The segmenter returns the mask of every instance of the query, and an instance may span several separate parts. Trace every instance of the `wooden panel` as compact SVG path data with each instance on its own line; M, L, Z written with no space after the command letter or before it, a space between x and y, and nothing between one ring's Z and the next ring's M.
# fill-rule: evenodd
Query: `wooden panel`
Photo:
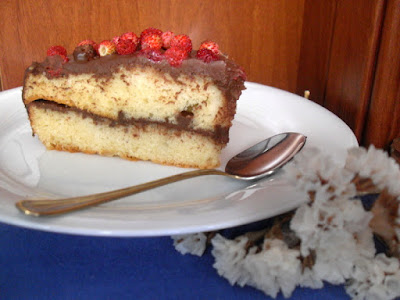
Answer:
M398 164L400 164L400 137L395 139L391 145L390 154L393 159L395 159Z
M299 65L297 80L297 86L296 93L303 96L305 90L311 91L311 99L316 102L322 105L324 102L328 71L331 43L334 27L334 22L335 18L337 1L322 1L306 0L304 7L304 17L302 31Z
M387 149L393 139L400 136L400 35L400 0L389 0L387 5L382 35L382 40L378 58L373 90L364 139L363 144L373 144L378 147Z
M375 71L376 55L379 44L380 33L385 4L385 1L367 0L338 0L335 15L335 22L329 63L326 89L325 93L324 106L331 111L343 119L353 130L360 142L364 126L371 94L374 71Z
M89 38L98 41L104 40L127 31L139 33L144 29L151 26L180 33L190 34L196 48L203 39L213 39L219 43L222 50L244 67L250 80L270 85L295 92L297 76L304 4L304 0L249 0L245 1L215 0L190 1L182 0L153 0L149 1L109 0L54 0L50 1L44 0L27 1L21 0L1 0L0 5L0 66L3 77L3 87L7 89L21 85L24 69L33 61L43 61L47 47L57 44L64 45L70 53L79 41Z

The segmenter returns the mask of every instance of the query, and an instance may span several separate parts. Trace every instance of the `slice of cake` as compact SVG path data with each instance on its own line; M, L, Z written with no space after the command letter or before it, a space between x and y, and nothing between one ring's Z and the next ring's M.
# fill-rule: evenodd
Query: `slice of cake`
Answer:
M26 70L23 91L23 100L27 109L33 132L43 143L49 149L114 156L135 160L148 160L158 163L185 167L206 168L218 167L221 149L226 145L229 139L229 132L236 109L236 103L244 87L245 74L241 68L231 60L221 54L217 43L205 41L196 52L192 50L192 43L189 37L149 28L138 37L131 32L97 44L88 40L79 43L72 55L67 56L65 48L55 45L48 50L46 59L41 63L34 63Z

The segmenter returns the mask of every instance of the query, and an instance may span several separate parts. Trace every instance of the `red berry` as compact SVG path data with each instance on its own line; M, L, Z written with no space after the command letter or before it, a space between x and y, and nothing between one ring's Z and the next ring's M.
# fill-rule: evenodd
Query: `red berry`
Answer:
M192 42L190 38L186 35L175 35L171 40L170 45L171 49L173 47L177 47L183 49L186 53L190 53L192 50Z
M47 56L60 55L67 56L67 52L65 48L62 46L60 46L56 45L58 46L53 46L48 49L47 52Z
M139 42L139 39L135 33L131 32L127 32L127 33L122 34L120 37L121 40L125 40L129 41L135 45L136 48Z
M162 35L162 31L159 29L154 28L150 27L151 28L148 28L143 31L142 32L140 36L140 40L142 43L142 39L146 37L148 35L150 35L155 34L160 36Z
M177 47L171 47L165 51L164 55L168 61L171 66L175 66L176 67L181 65L184 59L185 60L188 56L188 52L187 52L181 48Z
M111 41L113 43L116 45L119 41L121 37L120 36L116 36L112 38Z
M142 49L161 49L162 47L162 39L160 35L156 34L147 34L141 41L141 45Z
M159 62L165 58L164 54L158 49L143 49L140 51L140 55L144 55L145 56L149 59L155 62Z
M170 48L171 39L174 37L174 33L170 31L165 31L167 32L163 32L161 36L162 37L163 47L163 48L167 49Z
M220 46L216 43L212 41L205 41L200 45L199 50L204 49L208 49L212 51L216 54L220 54L219 47Z
M79 46L78 46L74 49L73 53L73 57L76 62L86 62L94 59L99 56L97 52L91 44L84 44Z
M97 53L98 51L98 49L99 45L95 42L92 40L84 40L80 42L77 46L91 45L96 51Z
M99 47L98 51L100 56L104 56L112 54L116 52L116 48L115 44L112 41L108 40L104 40L106 41L102 41L99 45Z
M208 62L219 60L219 55L215 53L212 50L204 48L197 51L196 56L198 59L202 60L207 63L210 63Z
M70 59L66 56L62 55L60 55L63 61L63 63L67 63L69 60Z
M120 38L116 45L116 52L121 55L126 55L134 53L136 49L136 44L129 40Z

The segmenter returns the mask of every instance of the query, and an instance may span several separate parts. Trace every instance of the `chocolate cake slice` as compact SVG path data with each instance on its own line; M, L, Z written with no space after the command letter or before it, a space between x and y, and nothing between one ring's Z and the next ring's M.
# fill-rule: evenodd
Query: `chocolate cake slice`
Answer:
M125 34L110 41L104 41L98 45L91 41L85 41L79 44L72 56L67 56L65 49L59 46L50 48L46 59L41 63L34 63L26 70L23 91L23 100L27 110L33 131L48 149L114 156L135 160L148 160L158 163L177 166L201 168L213 168L218 166L220 151L229 141L229 132L236 109L236 102L239 98L244 87L245 74L239 66L219 52L218 46L211 42L202 43L198 51L192 51L190 39L184 35L174 35L168 31L170 38L168 45L162 32L155 29L146 29L139 38L133 33Z

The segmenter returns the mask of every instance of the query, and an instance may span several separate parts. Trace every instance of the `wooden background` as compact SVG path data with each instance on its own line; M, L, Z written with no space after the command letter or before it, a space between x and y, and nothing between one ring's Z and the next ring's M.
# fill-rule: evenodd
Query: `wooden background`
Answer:
M92 39L99 42L128 31L139 33L148 26L188 34L192 39L196 49L205 38L218 41L222 50L245 68L249 80L280 88L301 95L308 89L311 93L311 99L335 113L351 127L362 145L374 144L378 147L387 148L392 140L400 135L400 0L245 0L147 0L84 0L37 0L33 1L15 0L0 0L0 87L4 90L22 85L23 71L34 61L44 60L47 47L61 43L71 53L76 44L83 39Z

